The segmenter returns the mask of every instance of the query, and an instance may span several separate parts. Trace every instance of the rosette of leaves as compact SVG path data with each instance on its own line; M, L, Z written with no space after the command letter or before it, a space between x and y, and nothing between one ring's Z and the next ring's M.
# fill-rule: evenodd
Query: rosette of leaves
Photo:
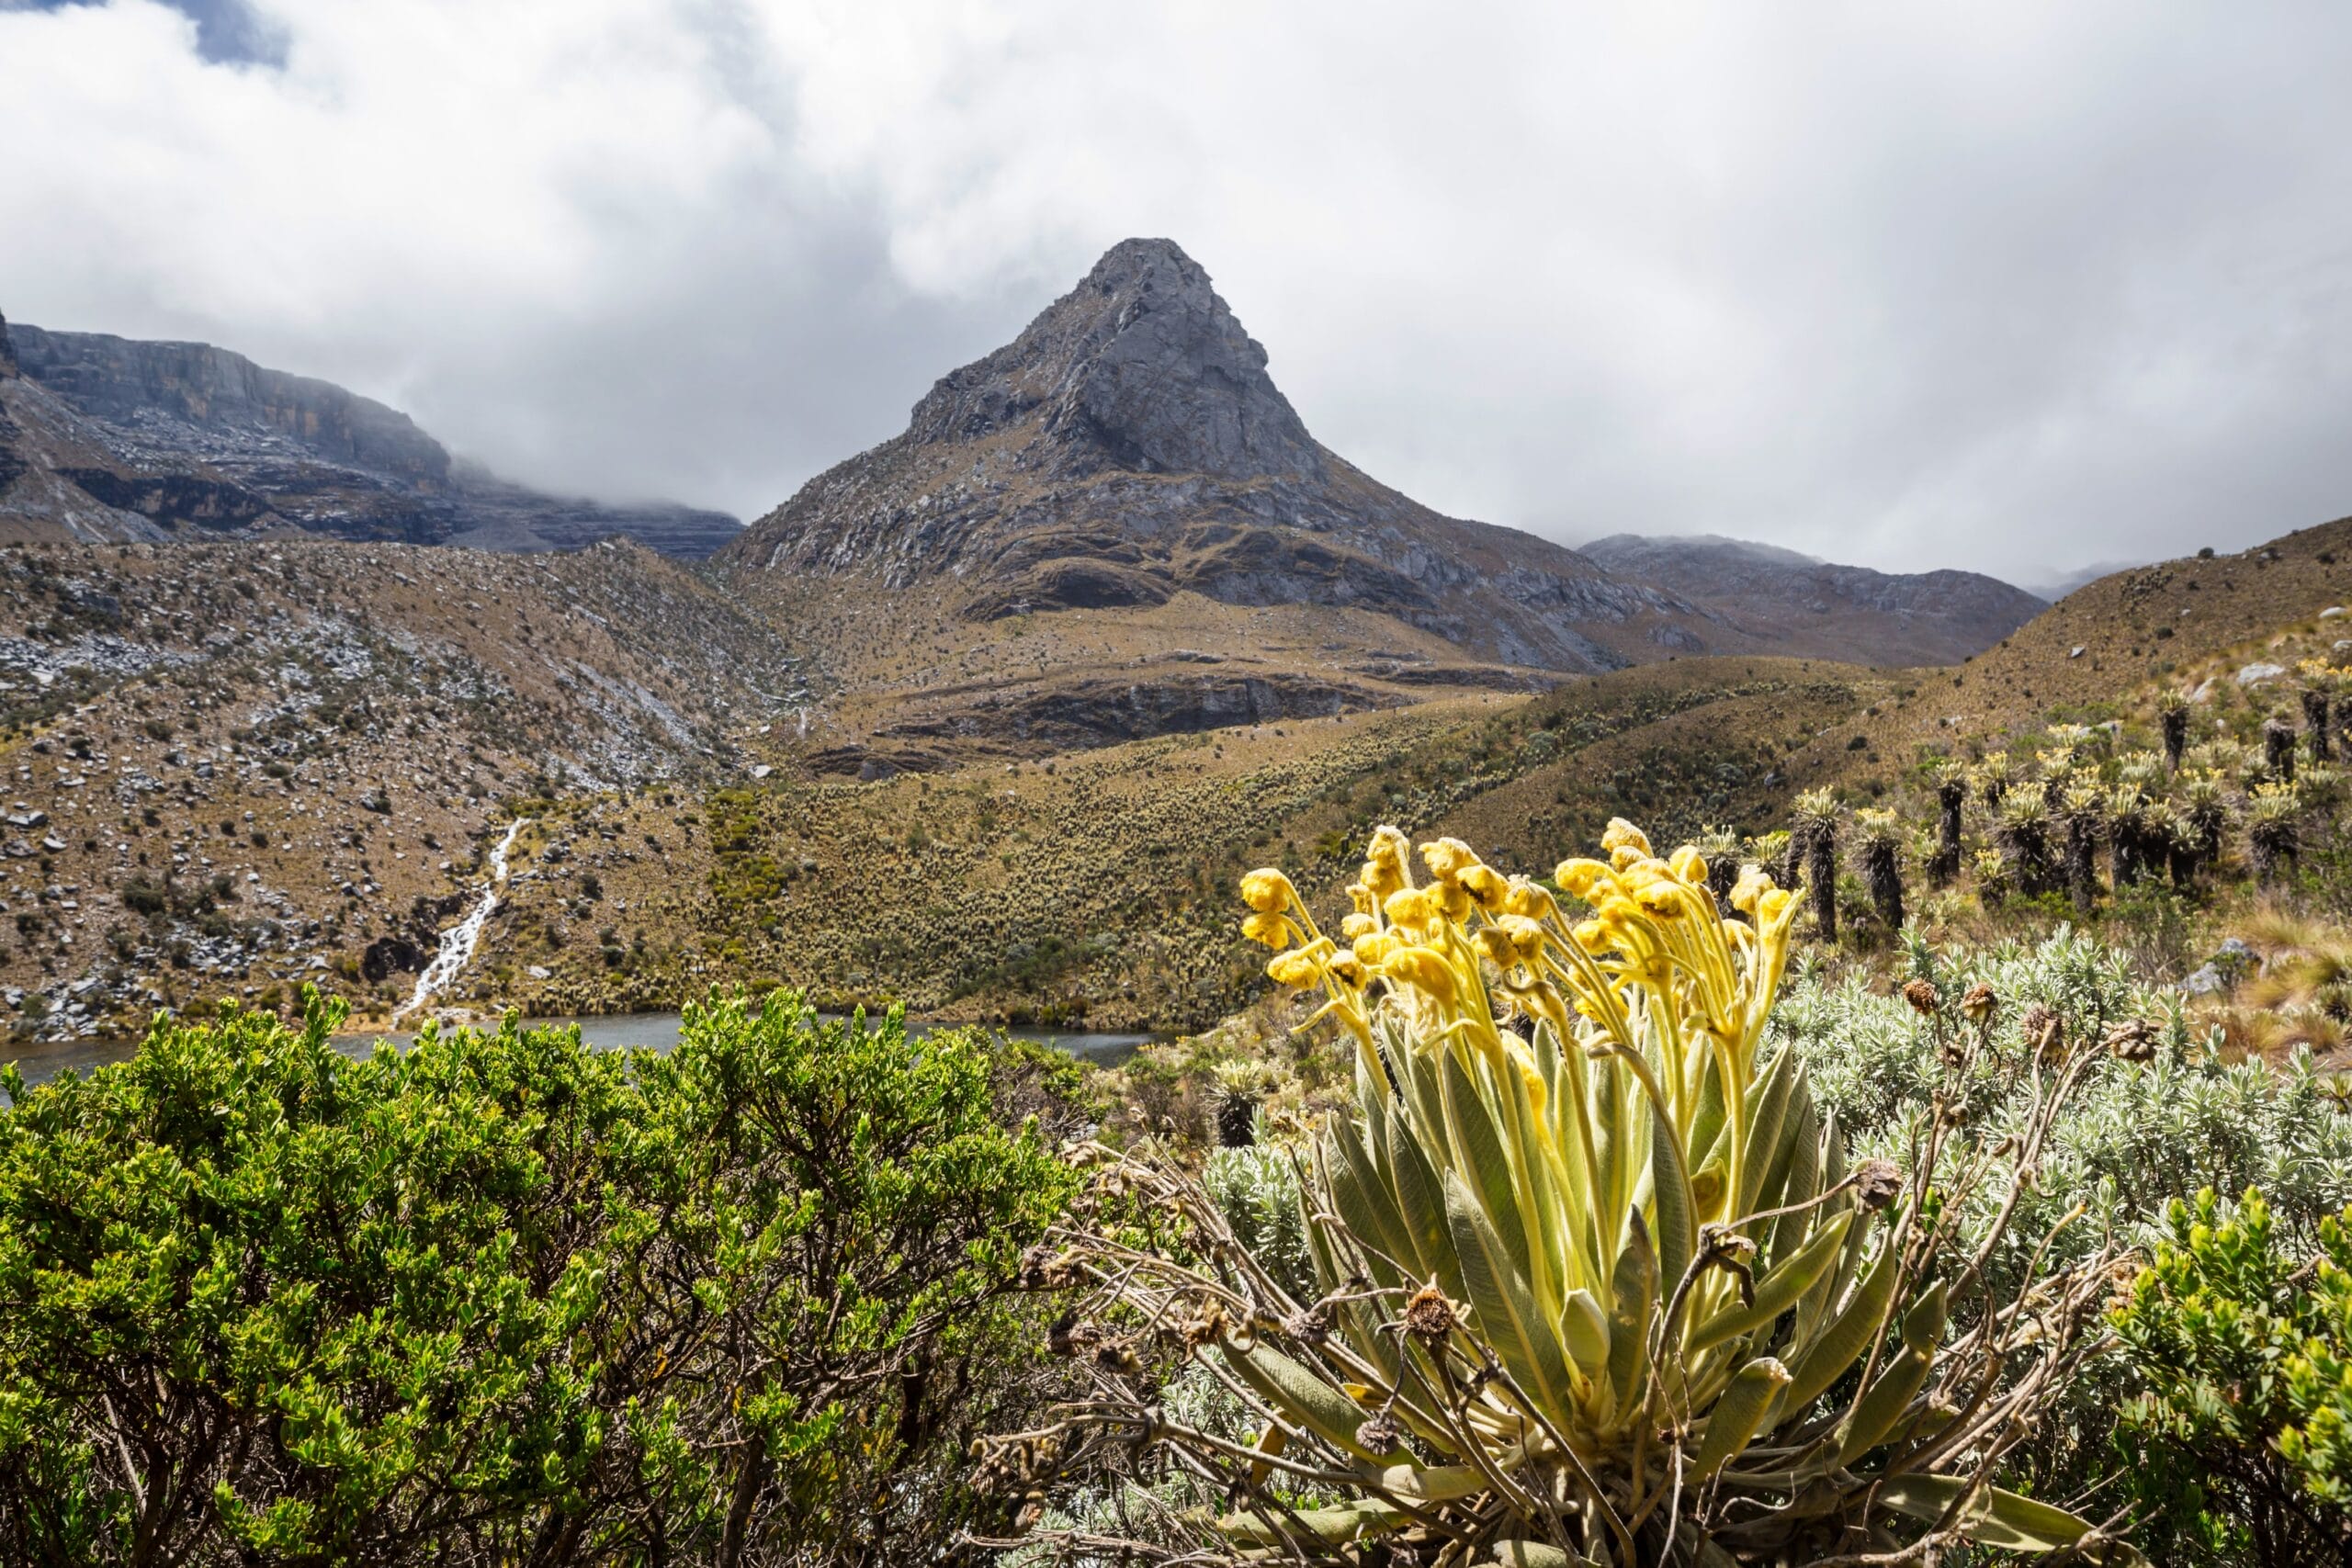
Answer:
M1264 1098L1264 1085L1259 1072L1250 1066L1229 1064L1218 1067L1213 1110L1217 1145L1226 1149L1247 1148L1256 1144L1256 1120Z
M2158 718L2164 753L2168 766L2175 773L2180 770L2187 741L2191 705L2188 695L2177 690L2167 690L2158 700Z
M1568 860L1547 886L1498 874L1452 839L1420 846L1430 880L1416 882L1400 832L1376 835L1340 942L1323 933L1281 873L1252 873L1247 933L1278 950L1272 977L1326 992L1324 1010L1355 1040L1353 1100L1319 1137L1305 1200L1316 1292L1286 1292L1189 1176L1148 1157L1094 1151L1102 1179L1148 1211L1182 1216L1193 1262L1117 1234L1073 1230L1068 1257L1095 1282L1071 1332L1095 1349L1098 1389L1051 1427L997 1438L995 1451L1053 1452L1071 1466L1169 1465L1230 1504L1214 1518L1166 1518L1153 1553L1192 1562L1367 1562L1368 1542L1424 1564L1714 1564L1938 1551L1962 1543L2129 1562L2135 1554L2076 1516L1991 1484L2000 1456L2080 1365L2107 1287L2105 1260L2037 1273L2013 1297L1987 1301L1986 1260L2011 1240L1998 1224L1978 1247L1951 1249L1947 1215L1965 1205L1990 1163L1973 1161L1933 1194L1884 1160L1848 1169L1843 1137L1817 1108L1798 1048L1767 1044L1767 1023L1788 958L1792 897L1750 867L1731 894L1748 922L1724 918L1695 849L1661 858L1622 820L1603 839L1607 860ZM1216 1377L1252 1413L1257 1439L1240 1442L1170 1417L1141 1353L1156 1344ZM1963 1066L1982 1041L1929 987L1911 1005L1939 1020ZM1936 1121L1917 1168L1938 1170L1957 1122ZM2064 1100L2071 1069L2052 1065L2048 1104ZM1950 1303L1966 1300L1973 1326L1953 1333Z
M1996 750L1986 754L1975 763L1972 771L1978 795L1989 809L1998 810L2016 775L2007 752Z
M2200 871L2219 860L2230 822L2231 799L2222 773L2210 770L2191 777L2184 788L2179 811L2180 836L2177 841L2186 862L2186 877L2181 874L2177 858L2176 862L2176 881L2192 883Z
M2300 818L2302 806L2293 784L2267 782L2258 784L2247 801L2246 824L2251 863L2258 883L2272 883L2291 865L2301 849Z
M2128 776L2110 788L2107 800L2111 883L2120 889L2134 886L2163 861L2163 844L2157 829L2154 806L2142 781Z
M1838 827L1843 809L1828 789L1814 789L1797 796L1792 840L1801 845L1805 882L1820 940L1834 944L1838 934L1837 876L1838 865Z
M2006 793L1996 814L1994 836L2008 877L2018 891L2030 897L2053 890L2059 883L2053 829L2046 791L2041 784L2018 785Z
M1894 811L1871 807L1856 813L1854 833L1858 865L1877 917L1889 933L1901 931L1905 919L1904 892L1901 869L1902 829Z
M1963 809L1966 795L1965 769L1948 760L1939 767L1936 778L1938 818L1936 846L1928 863L1929 878L1938 887L1949 885L1958 876L1962 863Z

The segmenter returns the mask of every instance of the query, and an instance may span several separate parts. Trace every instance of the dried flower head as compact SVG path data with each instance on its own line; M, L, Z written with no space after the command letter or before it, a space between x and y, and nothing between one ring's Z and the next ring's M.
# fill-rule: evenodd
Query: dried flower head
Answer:
M1969 1021L1981 1026L1989 1022L1997 1012L1999 1002L1997 995L1988 983L1980 981L1972 985L1962 998L1961 1010Z
M2064 1043L2064 1021L2048 1005L2037 1002L2028 1008L2020 1021L2022 1038L2039 1059L2063 1049Z
M2145 1063L2155 1055L2157 1032L2146 1019L2134 1018L2117 1024L2107 1032L2103 1042L2109 1054L2119 1059L2135 1063Z
M1893 1162L1881 1157L1861 1161L1853 1171L1854 1189L1858 1203L1867 1211L1881 1212L1890 1206L1902 1190L1903 1179L1900 1168Z
M1940 994L1932 983L1923 978L1915 978L1905 985L1902 989L1903 998L1915 1012L1924 1016L1933 1016L1941 1005Z
M1457 1309L1433 1280L1417 1292L1408 1302L1404 1314L1403 1325L1407 1332L1430 1345L1441 1343L1452 1334L1457 1324Z
M1182 1337L1188 1348L1197 1348L1220 1341L1228 1326L1227 1315L1221 1304L1213 1300L1204 1302L1195 1315L1183 1325Z
M1102 1333L1098 1327L1080 1321L1074 1310L1061 1315L1048 1328L1048 1348L1056 1356L1075 1357L1101 1342Z
M1355 1435L1358 1445L1374 1454L1386 1454L1395 1450L1402 1440L1402 1433L1398 1424L1386 1408L1372 1416L1360 1425Z
M1321 1345L1329 1337L1331 1325L1330 1311L1327 1303L1318 1302L1315 1305L1295 1314L1285 1320L1283 1326L1285 1334L1306 1345Z

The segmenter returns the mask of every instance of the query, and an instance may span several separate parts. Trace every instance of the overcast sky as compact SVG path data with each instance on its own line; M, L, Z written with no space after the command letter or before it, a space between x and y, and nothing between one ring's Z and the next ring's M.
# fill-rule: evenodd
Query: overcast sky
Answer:
M537 484L616 499L664 495L757 515L828 464L894 433L934 377L1002 342L1124 235L1169 235L1208 268L1317 435L1379 477L1442 509L1577 541L1612 531L1731 533L1885 569L1968 565L2033 584L2078 564L2240 547L2352 509L2352 6L2125 3L1460 5L1326 0L918 4L913 0L118 0L0 4L0 313L51 327L204 339L392 401L456 449Z

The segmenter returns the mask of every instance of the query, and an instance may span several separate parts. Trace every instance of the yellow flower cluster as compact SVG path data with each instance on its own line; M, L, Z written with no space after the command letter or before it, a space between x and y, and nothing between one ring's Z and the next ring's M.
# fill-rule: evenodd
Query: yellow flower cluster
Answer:
M1323 987L1329 999L1315 1017L1337 1016L1368 1049L1370 1070L1380 1076L1373 1035L1384 1009L1398 1013L1398 1038L1430 1043L1456 1041L1492 1058L1527 1058L1527 1043L1510 1026L1521 1018L1541 1022L1595 1055L1617 1051L1659 1066L1673 1082L1657 1086L1685 1116L1695 1102L1696 1054L1724 1054L1727 1081L1745 1081L1786 960L1793 897L1755 865L1745 867L1729 901L1747 919L1727 918L1709 888L1705 858L1688 845L1660 859L1639 829L1619 818L1601 840L1606 860L1573 858L1557 865L1551 888L1523 876L1503 876L1457 839L1440 839L1419 847L1428 880L1415 880L1407 837L1389 826L1375 831L1340 931L1345 946L1319 930L1290 879L1278 870L1260 869L1242 879L1246 935L1277 951L1268 974L1289 987ZM1563 897L1585 907L1581 919L1564 910Z

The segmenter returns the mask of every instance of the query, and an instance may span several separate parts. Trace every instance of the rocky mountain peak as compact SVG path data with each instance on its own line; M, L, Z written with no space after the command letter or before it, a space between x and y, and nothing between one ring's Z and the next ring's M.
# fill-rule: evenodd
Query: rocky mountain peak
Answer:
M13 344L10 338L5 315L0 315L0 379L15 378L20 374Z
M942 378L913 412L909 436L922 445L972 443L1023 429L1050 448L1049 465L1072 476L1109 469L1231 479L1323 477L1325 457L1267 372L1267 353L1245 331L1204 269L1170 240L1130 238L1108 251L1079 285L1036 317L1012 344Z

